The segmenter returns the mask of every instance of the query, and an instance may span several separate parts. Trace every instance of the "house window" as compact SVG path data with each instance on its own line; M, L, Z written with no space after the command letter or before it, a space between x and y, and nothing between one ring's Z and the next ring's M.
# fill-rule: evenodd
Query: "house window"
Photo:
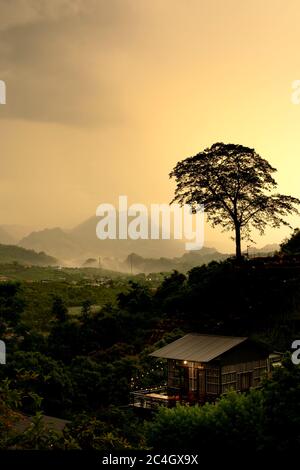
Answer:
M250 387L253 386L253 372L242 372L240 375L240 389L241 391L245 391L249 390Z
M254 387L260 385L260 384L262 380L265 376L267 371L267 366L266 361L259 361L259 363L253 372L253 385Z
M230 390L230 389L235 390L237 389L237 376L236 372L231 372L229 373L223 373L222 376L222 393L224 393Z
M206 389L207 393L214 394L219 394L220 386L220 374L219 369L207 369L206 374Z
M168 363L168 386L172 388L180 388L182 383L182 375L180 369L177 365L175 360L169 360Z
M194 363L191 363L191 365L189 368L189 390L192 391L197 391L197 368L196 368Z

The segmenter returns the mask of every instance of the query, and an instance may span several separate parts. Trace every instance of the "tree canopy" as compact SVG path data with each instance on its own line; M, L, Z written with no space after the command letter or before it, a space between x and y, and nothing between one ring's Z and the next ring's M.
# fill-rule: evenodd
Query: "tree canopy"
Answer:
M298 213L297 206L300 202L297 198L272 192L276 189L277 184L272 175L276 170L253 149L241 145L233 144L216 143L199 153L182 161L178 162L170 174L170 178L175 178L177 185L173 202L177 202L182 205L189 204L195 211L198 204L203 204L209 222L214 226L219 225L226 230L233 230L235 234L236 254L237 259L241 257L241 242L243 238L251 240L250 233L252 228L257 229L262 235L267 225L278 228L281 224L289 225L285 218L289 214Z
M293 233L289 239L283 241L283 242L280 246L282 254L283 253L289 255L299 255L300 253L300 228L295 228L297 229L294 229Z

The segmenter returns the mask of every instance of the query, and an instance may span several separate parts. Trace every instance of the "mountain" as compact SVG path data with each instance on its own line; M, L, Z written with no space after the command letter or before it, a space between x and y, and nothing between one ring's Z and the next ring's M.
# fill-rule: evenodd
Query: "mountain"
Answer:
M37 251L44 251L57 258L63 261L74 259L84 255L85 250L81 248L79 241L73 238L71 234L67 233L60 228L59 227L51 229L45 229L41 231L36 231L31 233L20 241L19 245L25 248Z
M38 253L32 250L28 250L18 246L12 245L8 245L0 244L0 264L4 264L16 262L20 264L32 265L41 266L49 266L57 264L57 260L53 257L49 256L42 252Z
M133 240L129 239L125 240L101 240L96 237L96 228L99 218L91 217L79 225L68 231L59 228L47 229L30 233L19 242L20 246L38 251L44 251L66 263L72 262L81 265L88 258L97 258L112 257L118 259L123 259L127 257L129 253L134 252L141 256L150 257L158 257L163 255L170 257L181 255L184 251L184 246L182 241L176 240Z
M119 270L124 270L128 272L137 273L142 272L146 273L157 272L168 272L173 270L177 270L181 272L186 272L196 266L206 264L212 261L220 261L229 257L229 255L223 254L217 251L215 248L204 247L200 250L194 251L186 253L180 257L170 258L162 257L158 259L144 258L134 253L130 254L120 267L119 265Z
M162 257L158 259L156 258L145 258L134 253L130 254L122 264L115 265L115 260L111 260L111 265L107 259L108 266L112 269L117 269L121 271L131 272L135 274L141 272L147 273L156 272L163 272L175 270L182 272L186 272L194 267L203 265L213 261L222 261L233 255L218 252L215 248L204 247L200 250L187 252L180 257L170 258ZM249 249L249 254L255 256L267 256L272 254L279 249L279 245L275 244L269 244L259 248Z
M143 239L133 240L129 239L123 240L112 240L108 239L104 240L99 240L96 236L96 226L99 221L99 217L91 217L73 229L69 232L73 239L77 241L81 246L89 247L87 248L96 256L112 256L116 258L123 258L133 251L142 256L149 257L168 256L170 257L182 254L184 251L184 246L182 241L178 240L149 240L141 240Z
M278 244L274 243L275 244L267 244L260 248L256 248L255 246L249 246L248 250L248 253L251 255L249 256L258 255L264 256L262 255L269 255L273 254L280 249L280 246ZM247 251L244 251L245 254Z
M161 271L176 269L187 270L194 266L216 260L225 259L228 255L220 253L213 248L204 247L199 251L185 252L184 240L161 240L144 240L140 239L136 240L129 239L123 240L99 240L96 235L96 228L100 218L92 217L70 230L64 230L58 227L33 232L26 236L19 242L20 246L37 251L43 251L60 260L63 264L81 266L87 259L92 258L97 259L96 264L100 264L107 269L123 270L128 271L127 261L123 262L132 252L138 257L135 261L136 268L142 272ZM278 245L267 245L260 249L249 247L249 255L262 255L271 253L278 249Z
M28 235L35 230L37 230L37 228L32 226L27 226L16 224L3 224L0 226L0 230L2 228L11 238L14 242L15 244L21 240L23 238Z

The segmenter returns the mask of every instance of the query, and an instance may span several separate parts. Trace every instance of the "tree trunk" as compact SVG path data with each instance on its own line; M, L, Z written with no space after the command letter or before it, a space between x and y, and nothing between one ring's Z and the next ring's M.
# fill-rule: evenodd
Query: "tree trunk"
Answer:
M237 222L235 225L235 235L236 253L236 259L239 260L242 258L241 247L241 233L240 226Z

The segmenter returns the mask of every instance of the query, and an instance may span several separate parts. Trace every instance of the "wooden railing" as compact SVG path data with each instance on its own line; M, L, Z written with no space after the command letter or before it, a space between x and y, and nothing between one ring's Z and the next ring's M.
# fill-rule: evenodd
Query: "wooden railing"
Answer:
M131 402L132 406L139 408L156 409L160 406L171 407L176 405L176 403L179 399L179 397L175 396L168 395L168 391L166 386L161 386L163 387L158 387L145 389L131 392Z

